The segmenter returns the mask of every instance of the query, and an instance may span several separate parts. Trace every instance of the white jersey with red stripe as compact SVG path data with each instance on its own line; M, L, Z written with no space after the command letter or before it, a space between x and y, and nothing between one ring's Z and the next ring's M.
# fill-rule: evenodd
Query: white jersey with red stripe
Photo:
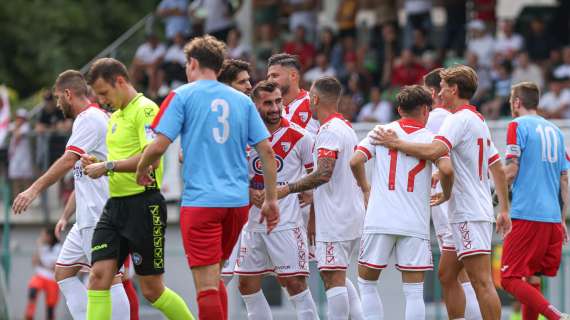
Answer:
M455 173L454 185L449 203L449 223L456 223L468 221L494 221L494 217L488 169L495 162L500 161L500 157L492 141L489 129L482 115L477 112L474 106L467 105L459 108L446 118L435 139L445 144L449 150Z
M288 121L287 119L282 118L281 123L281 127L271 134L270 141L276 158L277 166L277 184L281 186L300 179L306 174L306 170L312 169L313 165L312 150L313 140L308 132L297 125ZM291 194L286 197L279 200L280 216L280 221L274 231L278 231L296 228L304 225L299 200L296 194ZM249 159L249 170L251 178L250 185L252 189L262 190L264 187L263 179L262 162L256 150L251 149ZM253 205L250 209L248 222L245 228L249 231L258 232L267 232L266 223L259 223L260 217L260 209Z
M289 121L294 123L305 129L314 136L316 135L319 128L319 124L317 120L312 118L312 113L310 109L310 101L308 92L302 89L301 88L299 95L291 102L287 105L285 105L283 111L284 115Z
M94 105L91 105L77 116L73 124L72 133L67 143L66 152L72 152L79 155L86 154L94 156L101 161L105 161L107 157L106 137L107 125L109 118L108 114L103 110ZM92 179L84 175L81 166L81 162L79 159L75 164L73 169L76 201L76 223L80 229L88 227L94 227L98 221L104 206L109 196L109 188L107 175L96 179Z
M373 146L368 136L358 145L357 150L364 153L370 161L374 157L374 169L372 173L370 198L364 222L364 233L375 233L408 236L424 239L429 239L431 177L432 173L432 166L430 161L422 160L407 155L394 149L388 149L382 146ZM399 138L406 141L417 143L430 143L435 136L420 123L412 119L402 119L381 127L395 131Z
M329 182L318 187L314 191L314 202L316 221L316 240L323 242L337 242L358 239L361 235L365 211L362 192L352 174L350 166L350 161L358 142L357 136L350 123L343 118L341 114L335 113L323 122L316 137L313 151L315 164L318 168L318 158L335 158L336 160L333 172Z

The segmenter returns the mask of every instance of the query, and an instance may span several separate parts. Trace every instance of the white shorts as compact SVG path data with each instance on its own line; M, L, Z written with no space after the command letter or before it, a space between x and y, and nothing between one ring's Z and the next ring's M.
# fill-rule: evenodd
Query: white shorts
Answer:
M491 254L491 245L493 226L492 222L484 221L465 221L467 222L451 223L451 227L457 251L457 256L459 260L467 256L482 254Z
M92 239L95 227L88 227L80 230L75 223L67 235L59 255L55 264L60 267L75 267L80 266L82 267L81 271L89 272L91 265L91 253Z
M308 243L305 230L301 226L293 229L273 232L269 234L262 232L241 231L241 239L240 248L234 273L241 276L258 275L270 273L275 274L280 277L295 276L309 276L308 251Z
M431 207L431 211L432 219L440 251L456 251L455 244L451 230L448 218L448 202L445 202L437 206Z
M390 256L394 253L396 260L396 268L401 271L424 271L433 270L433 260L431 250L431 246L429 240L415 237L374 233L367 233L362 235L361 248L358 264L375 269L383 269L387 267Z
M346 270L348 268L351 257L359 242L359 238L358 239L350 240L334 242L330 242L316 241L315 253L317 261L318 269L321 271Z
M234 270L236 265L239 249L240 251L241 233L240 236L237 241L234 247L228 260L225 261L222 270L221 275L224 277L232 277L234 274Z

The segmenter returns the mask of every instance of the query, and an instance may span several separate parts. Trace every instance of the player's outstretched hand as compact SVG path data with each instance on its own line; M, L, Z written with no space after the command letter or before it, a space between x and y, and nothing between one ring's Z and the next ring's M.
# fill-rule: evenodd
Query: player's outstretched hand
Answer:
M12 209L15 214L20 214L27 210L30 204L34 201L37 196L37 192L31 187L30 187L16 196L12 205Z
M397 134L393 130L389 129L385 130L382 126L378 125L370 132L369 136L370 140L373 145L381 145L387 148L392 149L396 147L398 139Z
M261 210L261 217L259 223L263 223L265 220L267 227L267 233L269 234L277 225L279 221L279 209L277 200L268 200L266 199L263 203Z
M61 240L61 236L62 232L66 229L67 224L67 220L64 218L60 218L57 223L54 230L55 235L58 240Z
M97 158L94 156L88 154L85 154L81 155L81 164L82 168L84 168L94 163L98 162Z
M510 233L512 226L511 218L510 217L508 212L500 212L496 220L496 231L503 239Z
M152 179L151 173L153 169L152 165L150 165L145 168L137 167L136 176L136 180L137 184L144 186L146 186L150 185L155 182L154 181L153 177Z
M300 202L300 207L303 208L313 203L313 194L312 190L307 190L309 191L305 191L298 194L299 204Z
M568 238L568 234L567 227L565 221L562 221L562 225L563 237L563 242L565 245L568 244L569 239Z
M93 163L86 166L83 170L85 175L86 175L93 179L97 179L101 177L107 173L104 162L96 162L98 163Z

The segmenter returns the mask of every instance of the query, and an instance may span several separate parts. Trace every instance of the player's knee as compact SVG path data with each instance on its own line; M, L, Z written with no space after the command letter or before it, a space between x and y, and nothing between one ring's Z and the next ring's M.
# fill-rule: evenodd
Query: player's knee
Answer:
M239 290L242 295L250 295L255 293L259 291L261 289L251 281L247 278L249 277L244 277L240 276L239 279L239 284L238 286Z
M456 275L455 275L447 269L445 268L440 268L438 271L438 276L442 286L447 286L452 284L458 281Z
M285 280L285 286L289 295L295 295L302 292L306 290L307 287L306 282L304 277L291 277Z
M28 292L28 299L31 300L35 300L37 298L38 290L35 288L30 288Z
M478 275L476 276L470 276L470 281L475 291L479 291L484 290L482 291L491 290L495 290L495 288L494 284L492 280L489 276Z
M88 288L92 290L104 290L109 289L114 276L113 271L102 267L98 267L94 265L90 272L89 279L89 283Z
M142 276L140 279L140 285L141 293L146 300L152 303L156 301L161 295L164 290L164 284L160 281L154 281L150 279L144 279Z

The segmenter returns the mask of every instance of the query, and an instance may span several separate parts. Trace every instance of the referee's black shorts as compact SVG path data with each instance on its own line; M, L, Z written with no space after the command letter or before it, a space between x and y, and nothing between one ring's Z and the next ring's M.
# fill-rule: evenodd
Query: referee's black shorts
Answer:
M158 190L149 190L136 195L121 197L113 197L108 200L94 232L92 243L92 263L102 260L115 259L119 268L129 253L131 253L135 271L139 275L154 275L164 273L164 247L167 213L165 199Z

